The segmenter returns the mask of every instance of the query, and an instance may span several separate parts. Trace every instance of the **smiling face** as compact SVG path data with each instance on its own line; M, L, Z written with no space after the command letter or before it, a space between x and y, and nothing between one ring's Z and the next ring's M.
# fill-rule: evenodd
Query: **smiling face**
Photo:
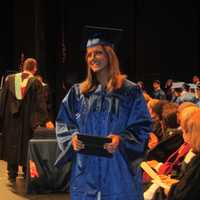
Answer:
M93 72L97 72L103 70L101 69L105 69L108 65L108 57L105 51L101 45L97 45L97 46L87 48L86 61L88 65Z

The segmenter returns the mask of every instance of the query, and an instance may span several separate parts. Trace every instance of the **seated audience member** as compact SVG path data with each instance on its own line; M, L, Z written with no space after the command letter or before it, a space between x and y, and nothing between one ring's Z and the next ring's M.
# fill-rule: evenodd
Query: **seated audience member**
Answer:
M177 128L178 126L176 118L177 107L178 105L171 102L162 102L165 100L161 100L154 108L159 116L161 128L162 136L159 140L157 144L152 148L150 148L150 150L147 155L148 159L150 157L152 160L156 155L157 159L162 160L167 157L170 153L180 145L181 139L180 141L181 136L179 136ZM163 152L162 148L165 148L165 143L167 143L167 150L169 151L166 151L166 148ZM167 142L170 141L169 143ZM157 146L158 144L158 148Z
M182 103L180 97L181 99L181 95L183 91L183 86L184 82L175 82L173 83L171 89L172 87L173 95L171 101L177 103L178 104Z
M169 182L169 187L171 183L175 183L178 181L174 180L174 179L179 177L182 173L183 169L185 169L187 162L188 158L191 154L191 146L192 148L191 140L192 134L189 132L188 127L188 122L196 112L200 112L198 107L192 107L194 106L185 108L181 114L181 121L180 121L183 132L182 137L183 135L184 142L179 149L169 156L169 157L164 163L160 163L155 160L149 161L148 164L157 171L161 178L162 179L168 179L169 176L170 177ZM162 188L158 188L160 187L155 183L154 183L145 191L144 196L144 200L159 199L164 194Z
M191 84L185 83L183 86L184 89L181 96L181 102L191 102L196 103L196 98L194 93L192 92L191 91L191 87L193 86L189 85Z
M187 84L183 82L175 82L177 83L173 83L172 88L174 90L174 94L175 96L172 101L176 103L180 104L184 102L191 102L195 103L196 102L196 98L194 93L190 92L189 93L189 88L190 88L189 84Z
M178 128L173 130L173 134L170 134L170 136L164 140L160 142L157 146L148 152L147 156L147 160L151 160L155 159L161 162L162 162L177 149L180 147L183 142L182 133L182 129L180 125L181 118L181 114L185 108L192 107L197 107L197 105L191 102L183 102L185 103L181 103L178 107L176 115L177 117L177 123L179 126Z
M162 134L163 136L160 120L162 109L163 101L156 99L152 99L148 102L147 106L151 117L153 122L153 128L152 132L151 132L149 137L148 148L151 149L155 147L158 143L161 139L162 141Z
M171 89L173 82L173 80L172 79L168 79L165 84L165 89L164 87L165 90L166 98L169 102L170 101L172 100L173 92L172 87Z
M190 200L190 199L194 200L198 200L200 196L200 186L199 182L200 178L200 136L199 138L200 130L200 125L199 121L200 117L200 112L199 110L186 122L188 138L192 150L185 160L185 166L183 165L182 171L180 175L177 180L179 181L173 185L174 181L170 178L165 180L165 182L171 186L170 192L166 191L166 195L168 200Z
M180 104L177 111L177 122L180 126L180 119L181 115L180 115L185 108L195 106L193 107L197 107L197 105L191 102L184 102ZM180 128L181 130L181 127Z
M160 116L162 116L161 120L162 118L162 124L163 130L164 136L163 134L163 139L167 138L174 133L172 132L177 129L179 125L178 126L177 119L177 115L178 105L175 103L169 102L171 103L168 103L163 106L162 115Z
M166 98L166 94L165 93L161 88L160 81L158 80L154 80L153 83L153 95L152 93L153 98L158 99L165 100Z
M163 161L182 144L182 137L180 131L179 129L178 131L177 115L176 116L177 112L178 105L174 103L170 102L167 103L163 105L161 117L160 116L161 122L162 131L163 135L162 140L160 140L158 144L147 153L147 160L158 159L156 160Z
M195 93L196 85L192 83L189 83L190 89L189 87L189 92L193 93L195 96Z

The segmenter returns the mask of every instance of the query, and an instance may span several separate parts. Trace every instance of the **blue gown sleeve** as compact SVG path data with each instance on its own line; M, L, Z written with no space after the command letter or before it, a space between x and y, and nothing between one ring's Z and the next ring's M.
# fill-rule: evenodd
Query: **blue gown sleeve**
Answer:
M152 121L148 111L147 106L142 93L140 89L136 86L135 89L133 96L134 99L132 104L131 109L128 120L126 129L119 133L122 138L122 140L121 145L123 149L125 149L126 156L130 157L129 158L129 159L134 160L138 158L139 157L143 156L147 145L149 134L152 130Z
M77 95L76 88L72 87L69 91L68 93L61 103L58 114L56 120L56 137L59 149L60 149L60 153L55 163L56 166L62 166L68 162L72 158L73 152L71 143L71 139L73 135L79 133L78 124L77 126L76 119L76 113Z

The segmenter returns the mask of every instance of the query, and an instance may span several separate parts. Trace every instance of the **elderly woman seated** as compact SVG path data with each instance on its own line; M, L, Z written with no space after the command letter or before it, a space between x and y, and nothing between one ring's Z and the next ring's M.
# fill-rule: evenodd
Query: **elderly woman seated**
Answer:
M174 153L169 156L167 160L163 163L159 163L157 160L148 161L148 164L157 171L157 172L166 184L168 184L170 189L172 183L173 184L177 182L177 180L173 178L179 178L180 174L182 174L183 169L186 165L190 159L191 155L195 155L191 152L191 147L193 146L191 138L193 137L193 135L190 130L189 127L188 122L193 116L197 112L199 112L199 108L195 106L191 106L186 108L182 110L180 114L179 113L180 124L182 128L184 142ZM165 196L162 189L158 184L154 183L150 185L150 187L145 191L144 195L144 199L146 200L159 199L160 195ZM178 198L180 199L182 200L182 198Z

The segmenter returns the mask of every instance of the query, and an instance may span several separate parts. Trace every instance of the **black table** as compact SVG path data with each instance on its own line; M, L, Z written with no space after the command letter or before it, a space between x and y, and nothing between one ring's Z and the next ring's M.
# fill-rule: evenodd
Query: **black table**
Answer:
M54 166L54 163L56 159L57 150L58 150L56 139L51 138L53 139L31 139L29 142L28 152L27 159L27 170L26 185L26 189L27 193L41 193L64 192L68 192L69 182L70 167L71 163L67 163L63 168L59 169Z

